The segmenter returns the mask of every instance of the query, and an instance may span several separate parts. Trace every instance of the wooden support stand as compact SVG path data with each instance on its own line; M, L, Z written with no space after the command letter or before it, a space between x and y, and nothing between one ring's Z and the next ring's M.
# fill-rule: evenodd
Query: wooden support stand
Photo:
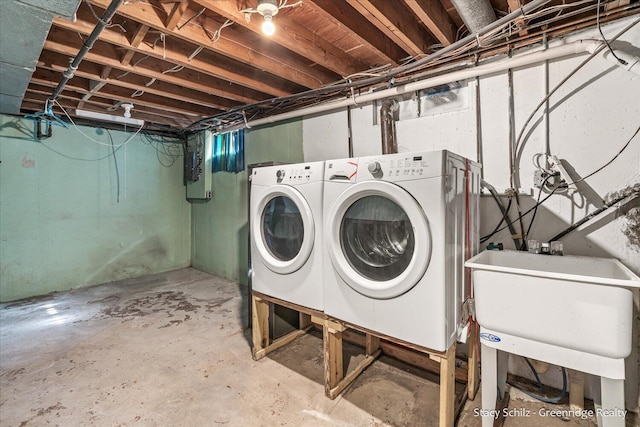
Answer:
M253 347L252 352L254 360L258 360L264 357L271 352L288 344L304 334L313 327L311 320L311 316L317 316L324 317L324 313L260 294L254 291L252 294L252 329ZM299 312L299 329L291 332L284 336L274 340L271 343L269 329L269 302L290 308Z
M440 374L440 413L439 426L444 427L451 427L467 396L475 395L478 383L478 370L475 340L477 334L471 333L469 357L467 369L456 367L456 343L444 352L439 352L415 345L328 317L324 313L264 295L253 291L252 296L253 356L255 360L259 360L269 353L288 344L307 332L314 324L322 328L323 338L325 395L331 399L335 398L383 352L411 364ZM299 329L271 342L269 336L269 303L281 305L298 311L300 316ZM343 340L357 343L365 347L365 358L350 372L344 372ZM460 399L456 399L455 380L467 383L467 392ZM359 331L362 335L351 332L352 330Z
M343 332L347 329L344 325L333 320L325 319L323 327L325 382L325 395L331 399L336 397L363 371L380 355L381 351L379 338L366 334L366 342L365 347L366 351L365 358L350 372L346 376L344 375L342 343L343 339Z

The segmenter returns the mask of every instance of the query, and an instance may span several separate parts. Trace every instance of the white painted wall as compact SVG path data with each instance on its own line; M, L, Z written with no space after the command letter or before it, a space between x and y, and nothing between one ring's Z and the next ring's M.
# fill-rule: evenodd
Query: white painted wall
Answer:
M548 122L549 136L547 142L546 119L540 110L527 129L528 138L519 163L521 187L533 191L534 155L544 152L548 143L550 153L564 160L577 173L572 179L583 177L598 169L616 155L640 126L640 77L616 66L601 57L596 57L574 75L550 98ZM506 72L464 82L455 91L456 101L437 107L424 94L401 101L400 118L396 125L399 152L422 150L447 149L476 160L478 132L476 124L476 84L479 88L484 178L500 191L510 187L509 168L509 101L508 76ZM605 196L640 181L640 134L631 141L623 153L608 167L577 185L579 191L572 195L562 194L553 195L539 210L529 238L546 241L566 227L600 207ZM600 218L563 238L565 253L618 258L640 276L640 248L630 244L623 231L627 224L624 213ZM588 56L583 55L520 69L513 70L515 134L520 132L529 115L545 96L545 77L548 68L549 87L553 88ZM305 161L345 157L348 149L347 110L303 120ZM351 108L352 138L354 156L380 154L381 147L377 105L367 104ZM638 382L640 362L637 351L629 357L627 365L627 407L638 408ZM491 197L483 197L481 209L481 235L490 232L500 219L499 212ZM640 57L640 23L626 33L613 45ZM587 30L550 43L550 47L580 39L600 39L597 30ZM602 26L605 36L610 39L633 21L629 19ZM515 248L508 232L504 230L490 239L510 249ZM551 385L560 386L560 373L552 369L544 381ZM537 188L533 196L522 196L521 201L525 210L536 204ZM528 374L515 362L511 368L521 375ZM635 348L639 348L638 326L636 321ZM531 218L527 216L524 223L527 227Z

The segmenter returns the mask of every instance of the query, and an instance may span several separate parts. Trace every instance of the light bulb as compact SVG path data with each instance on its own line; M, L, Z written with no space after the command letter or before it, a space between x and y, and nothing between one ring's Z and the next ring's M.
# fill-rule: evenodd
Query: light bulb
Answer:
M133 104L127 103L129 104L122 104L122 108L125 110L123 114L124 117L126 118L130 118L131 116L131 109L134 107Z
M262 25L262 30L265 35L270 36L274 34L275 32L275 26L272 21L272 17L271 14L267 13L264 16L264 22Z

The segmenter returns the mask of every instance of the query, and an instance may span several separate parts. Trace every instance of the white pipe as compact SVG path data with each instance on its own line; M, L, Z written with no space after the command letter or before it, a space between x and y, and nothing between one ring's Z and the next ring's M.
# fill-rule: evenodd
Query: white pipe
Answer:
M494 62L433 77L392 88L355 96L338 101L329 102L248 122L246 127L250 127L277 122L289 119L341 109L346 107L413 92L466 79L494 74L515 68L525 67L545 61L552 60L572 55L588 53L596 50L603 42L596 40L580 40L568 44L515 57L502 59ZM640 68L635 61L630 68ZM245 127L240 125L224 131Z
M635 57L623 51L617 49L613 49L613 53L608 48L603 51L602 57L607 60L614 63L619 66L623 68L636 74L640 75L640 58L636 56ZM594 53L597 47L589 47L589 52ZM619 60L625 61L623 63L619 61Z

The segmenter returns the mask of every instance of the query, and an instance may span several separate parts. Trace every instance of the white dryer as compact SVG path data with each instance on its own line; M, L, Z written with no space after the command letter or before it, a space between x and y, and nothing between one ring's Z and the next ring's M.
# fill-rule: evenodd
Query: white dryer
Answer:
M272 166L253 169L251 178L250 219L252 289L261 293L306 307L318 310L323 310L322 263L322 199L324 162Z
M468 315L463 314L462 305L471 292L463 265L466 258L478 252L479 239L478 207L480 186L479 165L447 151L394 154L329 161L325 164L324 209L325 243L324 276L325 313L353 325L414 344L440 351L448 350L468 321Z

